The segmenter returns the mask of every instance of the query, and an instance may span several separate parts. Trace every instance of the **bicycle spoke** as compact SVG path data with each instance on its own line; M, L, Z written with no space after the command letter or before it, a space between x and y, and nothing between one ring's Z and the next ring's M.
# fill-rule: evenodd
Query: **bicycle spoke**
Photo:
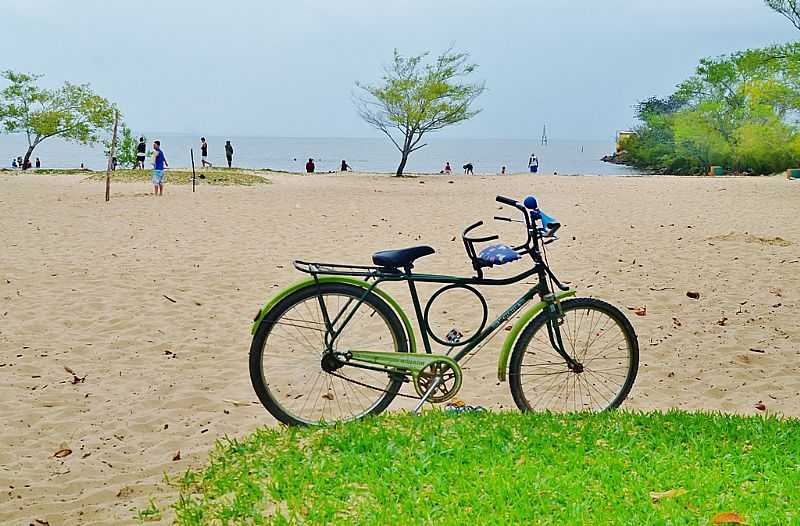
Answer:
M383 314L370 304L350 295L326 292L320 295L312 295L283 310L279 317L272 322L261 353L261 370L271 397L283 412L302 422L311 423L356 419L370 412L386 395L386 391L397 383L385 372L334 364L335 374L328 373L321 366L328 344L332 344L333 351L340 352L355 349L391 352L397 350L394 332ZM324 319L321 301L331 321L336 320L336 337L331 343Z
M631 357L630 340L618 321L604 310L590 305L570 308L568 301L562 304L562 324L553 327L561 332L564 349L578 364L574 370L569 368L552 344L547 331L547 323L539 322L534 332L528 336L526 347L518 352L514 381L518 383L525 405L532 410L547 409L557 411L599 411L619 403L618 398L630 375ZM577 300L587 303L593 300Z

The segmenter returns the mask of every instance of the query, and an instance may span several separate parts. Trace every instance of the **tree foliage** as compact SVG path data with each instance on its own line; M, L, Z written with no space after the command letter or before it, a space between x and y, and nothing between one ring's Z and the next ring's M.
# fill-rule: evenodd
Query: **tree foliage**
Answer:
M782 15L790 21L794 26L796 28L800 30L800 6L796 0L765 0L765 4L769 7Z
M651 98L639 103L636 108L637 117L641 122L636 135L625 143L625 160L634 166L662 173L703 173L712 165L720 165L731 171L763 174L776 172L800 164L800 130L796 124L800 111L800 42L759 49L748 50L721 57L702 59L693 76L677 86L675 92L665 99Z
M137 153L136 149L139 142L129 127L124 122L120 126L120 130L115 150L115 156L118 162L121 167L134 167L137 162ZM106 156L110 156L111 142L111 138L103 141ZM148 150L147 155L150 156L151 152ZM146 137L143 137L146 143Z
M401 160L396 172L401 177L410 154L426 146L422 141L424 134L470 119L481 111L472 107L476 99L485 89L484 82L473 83L466 80L478 67L469 62L469 54L456 52L451 48L432 61L428 61L428 53L416 56L404 57L395 50L392 63L386 67L381 83L374 85L356 84L359 92L355 99L356 108L360 116L369 124L386 135L401 153Z
M0 75L10 84L0 92L0 127L7 133L25 133L29 145L23 161L27 163L36 147L45 140L52 137L60 137L66 140L86 144L97 143L104 132L112 126L115 107L107 100L93 92L88 84L74 84L67 82L60 88L51 90L38 86L37 82L41 75L5 71Z

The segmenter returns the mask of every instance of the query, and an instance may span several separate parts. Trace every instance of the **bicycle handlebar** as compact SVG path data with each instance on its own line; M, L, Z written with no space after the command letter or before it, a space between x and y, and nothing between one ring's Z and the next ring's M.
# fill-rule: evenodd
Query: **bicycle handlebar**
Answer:
M516 201L507 197L506 197L499 195L497 196L496 197L496 201L501 203L504 204L518 208L520 207L520 204Z

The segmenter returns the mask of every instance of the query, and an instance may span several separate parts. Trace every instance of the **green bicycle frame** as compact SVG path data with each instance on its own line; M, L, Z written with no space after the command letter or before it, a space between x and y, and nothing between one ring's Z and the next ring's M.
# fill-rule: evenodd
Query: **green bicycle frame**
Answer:
M426 353L432 354L427 329L414 282L458 284L478 284L489 281L442 275L404 273L395 275L384 275L376 279L373 283L344 276L316 276L296 283L278 293L261 309L253 321L251 332L254 334L271 309L280 301L296 291L323 283L344 283L357 286L364 289L363 295L341 324L339 330L347 324L368 294L373 291L394 310L403 324L411 353L417 353L417 345L410 319L396 300L377 286L384 281L407 281L409 286ZM521 331L535 316L549 305L576 294L573 289L556 293L547 293L544 300L538 302L524 312L511 328L503 343L498 361L497 373L499 381L505 381L509 358L514 344ZM542 292L541 286L537 286L530 289L476 336L451 358L457 363L478 346L526 305ZM496 284L490 281L486 284Z

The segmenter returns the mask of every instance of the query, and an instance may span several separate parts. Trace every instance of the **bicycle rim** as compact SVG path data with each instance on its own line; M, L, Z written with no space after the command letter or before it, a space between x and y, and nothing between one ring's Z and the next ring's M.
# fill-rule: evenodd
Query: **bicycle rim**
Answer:
M321 294L305 294L270 318L268 329L260 354L260 375L267 394L278 418L286 423L312 424L352 420L383 410L399 389L399 383L384 372L367 370L345 365L332 374L322 369L321 360L326 348L325 343L326 327L319 298L323 300L334 327L341 332L334 342L333 350L339 352L355 349L394 352L405 351L403 340L393 323L392 315L382 303L366 300L357 306L362 291L354 293L328 291ZM348 315L355 308L352 319L344 323Z
M548 410L556 412L601 411L619 406L631 389L638 367L638 346L633 328L624 316L614 307L597 300L579 299L562 302L563 318L559 327L565 351L582 366L578 371L571 369L553 347L548 336L547 318L542 314L520 338L512 361L511 374L515 400L522 409L534 411Z

